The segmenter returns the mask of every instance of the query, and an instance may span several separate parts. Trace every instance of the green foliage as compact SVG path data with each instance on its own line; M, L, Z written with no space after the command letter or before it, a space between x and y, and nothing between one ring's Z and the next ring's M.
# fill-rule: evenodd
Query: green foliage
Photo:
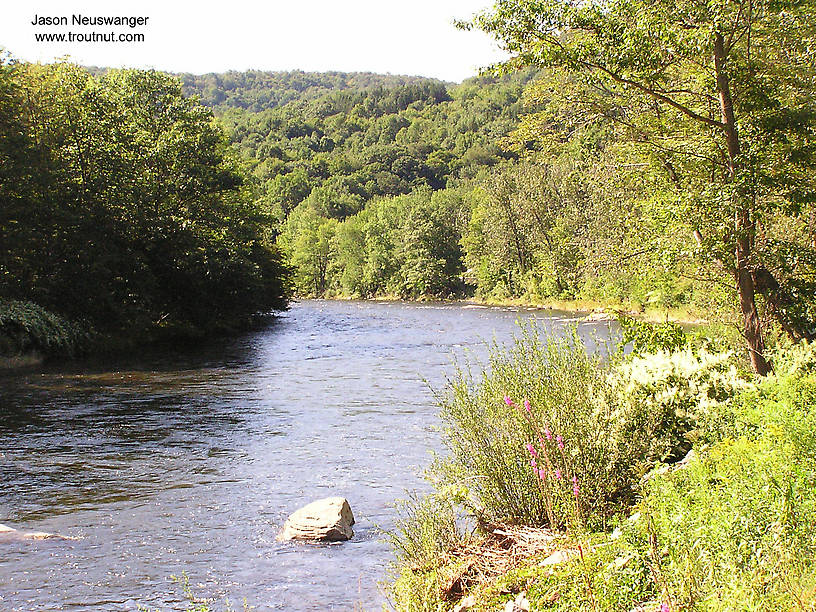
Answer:
M464 485L466 506L482 523L505 522L539 525L548 523L548 508L540 490L538 473L531 468L526 444L537 444L537 430L524 419L522 401L528 398L541 431L546 424L554 435L562 435L567 449L565 457L553 458L553 462L564 474L577 475L582 480L584 505L595 508L599 517L614 513L614 503L601 502L603 489L618 489L617 475L605 476L603 467L606 452L597 432L593 388L605 369L598 357L587 354L577 336L553 337L539 343L537 328L527 326L507 353L497 346L492 347L488 366L479 380L469 369L460 371L440 398L444 441L451 455L434 467L444 483ZM565 495L555 501L555 515L561 525L574 511L574 501ZM504 397L512 398L515 403L510 407ZM595 471L600 478L592 481Z
M637 173L618 171L620 163L610 151L586 150L572 152L555 159L540 156L499 167L474 192L470 222L464 240L466 265L474 272L478 294L485 297L513 297L569 299L582 298L648 302L660 306L676 306L689 299L688 287L680 285L669 291L663 291L667 276L676 279L676 268L670 274L655 256L658 244L675 244L679 238L668 234L649 201L650 191L661 186L651 184Z
M634 353L654 353L658 351L664 351L671 352L685 347L688 343L688 339L682 327L674 322L654 323L644 322L620 313L616 318L619 324L622 335L622 345L632 344Z
M367 297L384 294L415 298L433 295L443 297L461 294L463 287L460 249L457 237L461 235L465 206L459 191L449 190L434 193L424 190L409 195L375 200L359 213L340 222L322 215L307 203L294 210L282 227L279 242L297 271L296 275L298 291L306 295L322 295L328 292Z
M460 371L440 399L445 441L451 455L433 468L443 483L463 485L465 505L482 523L505 522L562 527L575 521L576 505L570 480L574 475L579 482L578 520L598 529L633 503L640 479L657 463L682 458L709 423L727 409L720 406L749 384L739 377L730 353L712 354L704 350L644 355L615 362L588 353L578 335L540 338L536 327L525 327L513 346L506 350L493 346L488 364L477 379L469 369ZM559 435L563 441L563 450L557 443Z
M497 0L493 8L476 17L473 24L495 37L513 55L504 68L533 67L548 71L529 96L540 105L517 133L517 140L533 142L550 155L562 154L576 143L591 143L599 132L611 134L625 165L636 165L663 181L653 195L672 220L672 230L695 235L696 245L687 245L672 255L680 269L695 258L702 272L723 275L737 292L749 355L756 371L764 375L771 369L765 357L759 310L762 306L793 339L812 338L814 333L814 243L812 239L813 204L816 200L814 173L813 92L816 15L808 2L781 1L699 3L694 1L596 0L580 2Z
M532 609L575 610L627 610L642 605L673 610L812 610L816 604L815 568L816 478L816 344L803 343L777 351L775 374L749 383L738 376L729 355L690 350L634 356L606 367L601 376L609 382L606 398L623 411L609 419L621 429L600 428L600 436L612 449L608 463L615 466L616 439L627 440L628 461L650 457L644 449L664 448L671 435L665 428L643 421L671 413L727 424L719 429L708 426L706 444L681 468L661 469L639 483L640 499L632 497L620 510L632 513L611 539L603 534L557 544L562 550L582 546L583 554L557 566L542 566L540 557L526 558L501 578L478 585L471 592L474 610L494 610L524 591ZM515 346L499 360L495 354L480 386L528 392L539 375L559 370L529 366L538 362L531 345ZM441 578L454 572L454 563L440 563L425 571L402 571L400 581L405 597L415 597L403 609L445 609L438 588ZM472 505L474 484L484 491L508 486L497 471L474 472L457 486L441 483L438 490ZM501 417L508 423L519 410L498 402L470 407L472 421L488 420L501 431ZM449 434L467 437L476 427L469 424ZM490 447L490 432L484 427L479 445ZM548 356L571 355L566 344ZM682 423L683 419L668 417L667 422ZM502 370L505 365L516 372L514 376ZM650 463L662 458L653 452ZM514 469L510 459L503 469ZM442 559L458 557L448 552Z
M445 556L462 544L465 536L457 523L457 517L454 505L447 495L434 493L422 496L414 494L399 504L398 508L401 518L396 522L395 529L385 534L397 556L397 563L421 570L437 567Z
M91 339L91 333L80 325L66 320L30 302L0 300L0 356L12 356L32 352L72 356L86 347Z
M260 111L228 110L220 117L236 145L253 166L253 173L267 194L267 206L283 220L296 204L309 198L309 204L323 216L342 219L357 212L373 198L406 194L418 188L442 189L456 177L473 175L482 165L489 165L509 156L498 149L493 140L509 132L520 109L519 100L523 87L534 75L528 71L498 80L475 79L457 87L448 88L437 81L419 80L377 88L344 90L342 86L314 100L303 100Z
M286 269L276 248L267 238L268 217L253 201L239 165L232 157L226 138L208 111L182 95L179 81L152 71L112 70L98 78L70 63L39 65L8 63L0 66L0 156L4 161L0 186L0 296L30 301L72 320L85 320L104 333L162 328L193 333L235 324L256 313L284 306L287 294Z
M796 461L790 443L769 436L756 440L727 440L711 448L703 460L695 461L671 478L656 478L648 488L642 507L645 517L656 536L658 546L668 554L660 560L658 576L678 609L790 609L800 597L798 581L811 570L816 543L812 527L816 512L812 482L815 475L811 466Z
M242 72L232 71L220 74L212 73L203 75L183 74L179 75L186 96L198 96L202 104L212 108L217 112L223 112L231 107L257 112L285 105L292 102L314 101L334 92L344 92L346 100L363 92L379 93L380 97L401 88L422 87L433 87L444 92L445 84L439 81L418 77L364 73L325 72L321 73L297 71L283 72L273 72L251 70ZM392 100L397 101L400 97L391 95Z
M813 408L816 395L816 346L802 344L777 353L775 374L749 386L737 387L731 392L732 400L716 404L728 425L708 435L713 445L683 469L652 478L647 484L639 508L643 519L631 527L630 542L648 557L654 573L654 583L675 610L723 610L812 609L816 603L814 572L816 502L813 485L816 474L816 439L813 434L816 418Z
M628 440L630 448L622 447L623 452L632 452L630 459L640 463L634 473L641 476L657 462L671 462L682 458L695 442L711 438L712 425L732 409L734 398L739 392L752 388L753 383L743 378L736 367L733 352L711 353L704 349L687 348L672 352L660 351L653 354L636 355L621 362L608 379L607 402L613 406L611 440Z
M525 558L519 565L493 583L485 585L474 593L476 604L473 608L474 612L491 611L504 608L507 602L515 599L517 593L524 592L532 610L549 610L564 612L583 612L589 610L610 611L621 611L634 609L639 604L653 600L655 594L646 560L631 550L617 543L606 544L594 550L587 547L582 556L573 552L575 559L561 565L542 567L540 557ZM568 549L579 546L577 542L561 541L562 546Z
M384 533L396 557L390 568L392 582L388 587L388 592L393 598L397 610L408 612L438 610L443 606L441 595L446 576L457 563L450 560L450 554L463 546L468 539L458 522L454 500L447 492L438 492L421 496L415 493L398 504L399 517L393 530Z

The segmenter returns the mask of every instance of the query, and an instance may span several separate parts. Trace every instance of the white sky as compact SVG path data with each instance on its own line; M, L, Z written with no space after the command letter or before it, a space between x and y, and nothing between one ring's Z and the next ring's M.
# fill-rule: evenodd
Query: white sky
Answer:
M45 62L66 55L79 64L118 67L144 67L170 71L200 73L250 69L324 71L357 71L428 76L457 82L474 75L482 67L504 57L492 40L480 32L460 32L452 24L453 19L466 19L493 4L488 0L414 0L408 3L391 0L262 0L217 0L213 9L204 2L156 1L38 0L5 3L0 20L0 44L19 59ZM145 43L47 43L34 41L34 32L106 32L113 31L144 32ZM95 16L149 16L147 27L70 26L72 14ZM31 25L34 16L68 16L69 27Z

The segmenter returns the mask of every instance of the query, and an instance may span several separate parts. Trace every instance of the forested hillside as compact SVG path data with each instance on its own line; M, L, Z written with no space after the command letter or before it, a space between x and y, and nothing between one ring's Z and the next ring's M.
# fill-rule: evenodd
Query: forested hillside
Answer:
M423 297L477 296L489 299L587 299L678 307L695 300L709 304L711 297L684 274L686 263L672 255L694 249L691 229L664 231L666 211L655 205L654 194L668 186L666 173L655 172L641 159L621 161L616 131L594 120L576 130L569 123L570 106L555 75L524 68L499 76L481 76L453 86L426 79L398 80L361 75L290 73L231 73L197 78L195 90L218 109L219 119L250 166L263 207L277 220L275 231L296 272L296 287L302 295L335 295ZM540 124L549 113L566 113L555 128L542 137ZM255 108L290 98L292 102L255 112ZM323 95L322 85L336 88Z
M474 296L494 300L590 300L642 308L647 306L688 308L733 321L739 313L756 367L763 371L761 329L772 320L794 339L815 335L816 255L813 167L812 53L785 30L761 29L749 59L738 48L717 50L737 67L732 88L723 69L689 58L697 52L690 42L675 60L648 55L619 60L638 45L604 40L562 49L551 57L519 56L496 73L452 86L426 80L333 90L320 96L315 83L349 84L349 76L289 74L264 99L282 101L300 91L299 98L270 109L263 98L254 73L210 99L219 104L219 119L249 165L264 209L277 220L273 229L295 272L296 291L302 295L430 297ZM502 14L475 24L512 46L531 35ZM539 9L512 5L510 13L533 14ZM718 100L728 100L728 113L719 117ZM639 63L666 67L659 74Z
M184 94L188 96L197 95L203 105L211 107L218 113L229 108L239 108L257 112L277 107L295 101L309 101L330 93L341 91L357 92L379 88L391 88L431 81L421 77L364 73L328 72L305 72L301 71L275 72L251 70L242 72L236 71L198 75L184 73L179 75L183 85Z

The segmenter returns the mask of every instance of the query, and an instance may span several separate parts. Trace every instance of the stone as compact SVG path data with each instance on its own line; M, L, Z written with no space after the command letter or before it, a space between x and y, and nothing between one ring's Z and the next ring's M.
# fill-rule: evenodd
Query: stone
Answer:
M576 550L566 549L562 549L554 552L538 564L542 567L553 565L559 565L570 561L578 557L580 553Z
M526 592L521 592L515 599L507 602L504 608L504 612L530 612L530 603L526 597Z
M310 503L292 514L285 522L283 528L278 536L278 540L298 540L327 542L344 541L351 539L354 533L351 527L355 521L347 499L340 497L330 497Z
M25 532L0 524L0 541L7 540L17 541L22 540L39 540L52 539L71 540L76 538L45 532Z

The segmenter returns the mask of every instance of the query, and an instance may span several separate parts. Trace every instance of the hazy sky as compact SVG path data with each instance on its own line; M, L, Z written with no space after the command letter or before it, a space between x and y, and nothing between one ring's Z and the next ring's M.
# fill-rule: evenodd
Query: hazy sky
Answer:
M451 23L455 19L465 19L493 4L488 0L414 0L408 3L391 0L316 0L272 1L218 0L211 9L206 2L183 2L150 0L117 2L93 0L39 0L6 3L0 23L0 44L21 60L46 61L69 54L75 62L88 65L142 67L199 73L249 69L326 71L330 70L419 75L459 81L475 74L478 68L503 57L495 44L481 32L458 32ZM145 43L112 42L36 42L35 33L62 32L89 33L95 31L145 33ZM70 25L74 14L93 16L149 16L146 27ZM69 26L33 26L35 16L67 16Z

